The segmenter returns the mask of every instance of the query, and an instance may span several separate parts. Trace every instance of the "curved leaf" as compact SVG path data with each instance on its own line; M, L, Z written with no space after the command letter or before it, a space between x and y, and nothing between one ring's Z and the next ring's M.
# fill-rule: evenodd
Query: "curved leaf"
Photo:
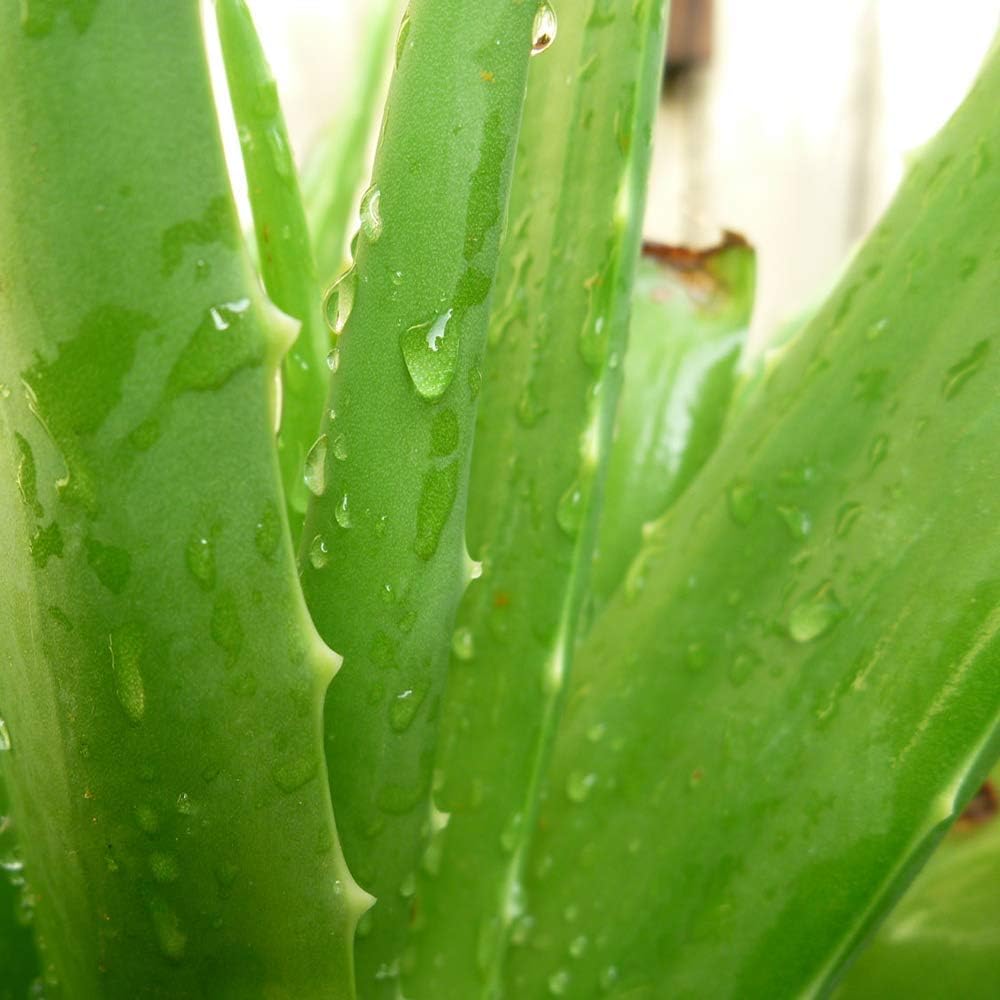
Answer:
M718 443L732 397L737 364L745 343L753 305L756 266L754 252L741 237L729 233L719 245L702 252L647 243L637 274L622 393L617 412L590 590L595 604L603 605L622 581L641 544L643 525L662 515L691 482Z
M373 184L364 201L355 266L340 281L330 297L332 321L342 329L323 431L307 461L311 498L302 553L302 578L310 608L322 636L346 658L328 699L326 717L331 787L348 860L359 881L379 898L357 948L361 989L366 997L396 992L393 968L412 909L406 886L418 862L430 817L431 775L454 613L473 568L465 550L464 519L472 439L490 302L524 97L534 9L530 3L483 6L474 0L414 0L401 30L400 55L391 87Z
M593 547L599 493L622 370L611 360L624 350L649 157L651 118L659 90L666 6L658 0L624 4L602 2L561 6L556 41L533 62L512 200L511 223L503 254L475 446L469 520L470 547L483 559L484 575L463 601L455 634L435 797L438 827L414 895L414 934L404 961L404 992L411 998L494 996L518 913L518 889L543 766L559 714ZM539 20L537 42L551 40L552 24Z
M325 778L321 729L322 698L337 661L314 634L297 585L274 448L270 397L280 347L264 334L232 204L205 61L197 3L102 3L0 5L0 350L0 622L0 702L11 745L4 766L45 956L67 997L351 997L351 931L366 901L343 866Z
M997 755L1000 712L1000 463L996 446L1000 423L1000 316L995 309L998 235L990 216L1000 194L1000 47L995 49L968 100L916 163L890 210L852 264L842 284L785 356L701 473L643 544L633 590L612 600L582 647L548 780L525 888L531 931L512 957L507 992L519 996L547 978L569 995L674 996L792 996L818 993L896 898Z

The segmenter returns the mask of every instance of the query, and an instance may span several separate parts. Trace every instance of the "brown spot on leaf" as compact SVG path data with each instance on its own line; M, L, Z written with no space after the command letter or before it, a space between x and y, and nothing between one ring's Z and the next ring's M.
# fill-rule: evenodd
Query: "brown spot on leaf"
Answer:
M1000 808L1000 797L994 784L991 780L987 780L970 801L956 822L956 827L965 830L975 828L995 818Z
M643 243L642 253L645 258L655 261L672 273L696 302L706 300L719 293L723 288L723 281L714 265L716 258L730 250L739 249L752 249L748 241L740 234L733 231L725 230L721 239L717 244L701 249L649 241Z

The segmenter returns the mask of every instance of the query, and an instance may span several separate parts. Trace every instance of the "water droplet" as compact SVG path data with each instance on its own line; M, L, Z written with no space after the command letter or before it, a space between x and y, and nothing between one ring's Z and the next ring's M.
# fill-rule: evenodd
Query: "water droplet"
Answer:
M760 663L760 658L754 651L745 648L736 652L729 666L728 675L731 682L738 687L745 683L751 676Z
M826 581L800 601L790 613L788 627L791 638L800 643L807 643L821 637L832 629L847 612L835 594L830 583Z
M803 540L808 536L811 530L811 519L808 513L793 505L778 507L779 514L792 537L797 540Z
M348 495L344 492L334 511L335 520L342 529L349 529L352 525Z
M615 965L610 965L602 971L599 981L599 984L602 990L607 992L614 988L620 980L620 974L618 969Z
M283 792L290 793L296 791L312 779L316 772L316 765L314 760L298 756L278 762L272 769L272 776L275 783Z
M882 318L870 326L865 334L868 340L874 340L881 336L886 331L889 322L887 318Z
M388 515L382 513L375 522L374 530L377 537L383 537L386 531L388 522Z
M566 788L567 797L574 803L583 803L589 796L592 789L596 783L596 774L574 771L567 777Z
M389 704L389 717L390 725L394 732L399 733L405 732L409 728L417 714L426 694L428 685L424 682L402 690Z
M541 0L535 15L532 30L532 55L538 55L550 47L554 41L557 33L557 16L551 4L546 0Z
M327 436L323 433L313 445L306 458L303 478L307 487L313 495L319 497L324 494L326 487Z
M178 862L174 855L163 852L154 852L149 859L150 867L154 880L162 885L176 881L180 874Z
M402 898L409 899L415 895L417 887L416 874L412 871L401 882L399 888L399 893Z
M176 962L182 960L186 949L187 936L184 932L178 916L167 903L158 897L154 897L150 902L150 908L158 943L162 954L169 960Z
M435 554L442 534L452 512L458 492L459 465L457 461L452 461L443 468L434 468L425 473L417 514L416 536L414 542L414 551L423 559L428 560Z
M503 851L508 854L512 853L516 847L520 838L524 819L523 814L519 811L512 814L502 830L500 837L500 844Z
M328 368L331 373L335 373L339 370L340 360L340 352L339 348L333 348L328 354L326 359Z
M873 469L882 463L888 455L890 438L887 434L882 433L876 436L871 445L869 452L869 465Z
M742 480L732 482L727 492L727 499L730 516L737 525L746 526L751 522L757 511L759 504L758 495L751 484Z
M409 13L407 10L402 19L397 37L395 49L395 65L398 69L406 47L411 25Z
M335 436L333 444L333 451L335 458L339 461L344 461L348 458L347 439L345 433L340 433Z
M177 798L175 806L177 812L181 815L193 815L195 810L189 794L185 792L181 792Z
M946 400L951 400L963 389L970 379L982 369L989 351L989 341L983 340L977 343L968 355L963 358L947 371L941 387L942 394Z
M405 363L414 387L420 396L429 401L439 399L449 387L457 367L459 348L459 338L456 326L452 321L454 311L450 309L429 322L411 327L401 335L401 347Z
M322 535L316 534L311 542L309 552L310 562L314 569L320 570L326 567L329 561L329 551L325 540Z
M276 551L280 542L281 534L281 520L276 507L270 501L265 507L255 527L255 545L260 555L267 559L272 558Z
M840 507L837 512L835 526L836 536L843 538L847 537L860 515L863 509L861 504L856 502L847 502Z
M558 503L556 511L556 521L565 534L572 538L576 537L582 525L585 509L583 488L579 480L575 480L564 493Z
M570 974L567 970L561 969L552 974L548 979L548 987L549 993L553 996L561 997L567 995L571 980Z
M214 544L212 539L200 533L196 533L189 539L185 552L185 561L191 574L203 589L210 590L215 585L216 574Z
M574 958L581 958L586 952L588 945L588 939L586 935L577 935L569 945L569 953Z
M458 448L460 433L460 428L458 418L454 410L446 409L437 414L431 427L431 440L432 452L435 456L446 457L454 452Z
M141 722L145 712L145 692L141 669L141 662L144 650L144 645L141 633L137 626L127 625L116 630L109 635L108 641L115 692L122 708L129 720L135 723Z
M361 227L364 234L371 243L377 242L383 232L383 221L381 215L381 193L378 185L371 185L361 199L360 211Z
M462 626L455 630L452 640L452 650L455 656L460 660L468 662L472 660L474 656L474 638L471 629L466 626Z
M12 747L11 740L8 727L4 719L0 716L0 752L10 751Z
M324 312L328 326L336 336L342 334L353 309L357 288L357 273L354 267L350 267L327 292L324 302Z

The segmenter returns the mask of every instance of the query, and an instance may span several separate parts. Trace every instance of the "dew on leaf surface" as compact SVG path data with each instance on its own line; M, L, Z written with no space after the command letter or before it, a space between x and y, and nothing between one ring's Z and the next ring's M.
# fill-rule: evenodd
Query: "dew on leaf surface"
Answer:
M326 491L326 478L327 438L325 434L320 436L311 448L306 457L303 478L308 489L315 497L321 497Z
M449 309L432 320L409 328L401 335L400 344L406 368L414 388L423 399L433 401L440 398L449 387L457 369L459 349L459 337L453 310Z
M330 330L336 335L342 334L353 309L357 290L357 271L352 267L343 274L327 292L324 301L324 314Z
M547 50L555 41L558 25L556 13L549 0L542 0L537 9L532 26L532 46L531 55L536 56Z

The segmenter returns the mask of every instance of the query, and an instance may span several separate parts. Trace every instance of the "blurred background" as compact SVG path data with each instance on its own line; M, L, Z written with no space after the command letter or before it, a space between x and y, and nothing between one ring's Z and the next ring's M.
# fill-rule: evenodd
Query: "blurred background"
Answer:
M658 117L646 226L647 236L663 241L708 244L725 228L741 231L759 250L759 285L753 337L758 345L776 324L812 302L834 281L852 247L877 219L899 182L909 153L930 138L962 99L1000 23L1000 0L677 0L673 0L670 52ZM356 101L361 53L373 43L391 49L395 32L371 33L388 7L400 15L405 4L394 0L248 0L278 81L297 157L302 163L324 126ZM239 159L235 133L226 142ZM553 0L558 7L582 0Z

